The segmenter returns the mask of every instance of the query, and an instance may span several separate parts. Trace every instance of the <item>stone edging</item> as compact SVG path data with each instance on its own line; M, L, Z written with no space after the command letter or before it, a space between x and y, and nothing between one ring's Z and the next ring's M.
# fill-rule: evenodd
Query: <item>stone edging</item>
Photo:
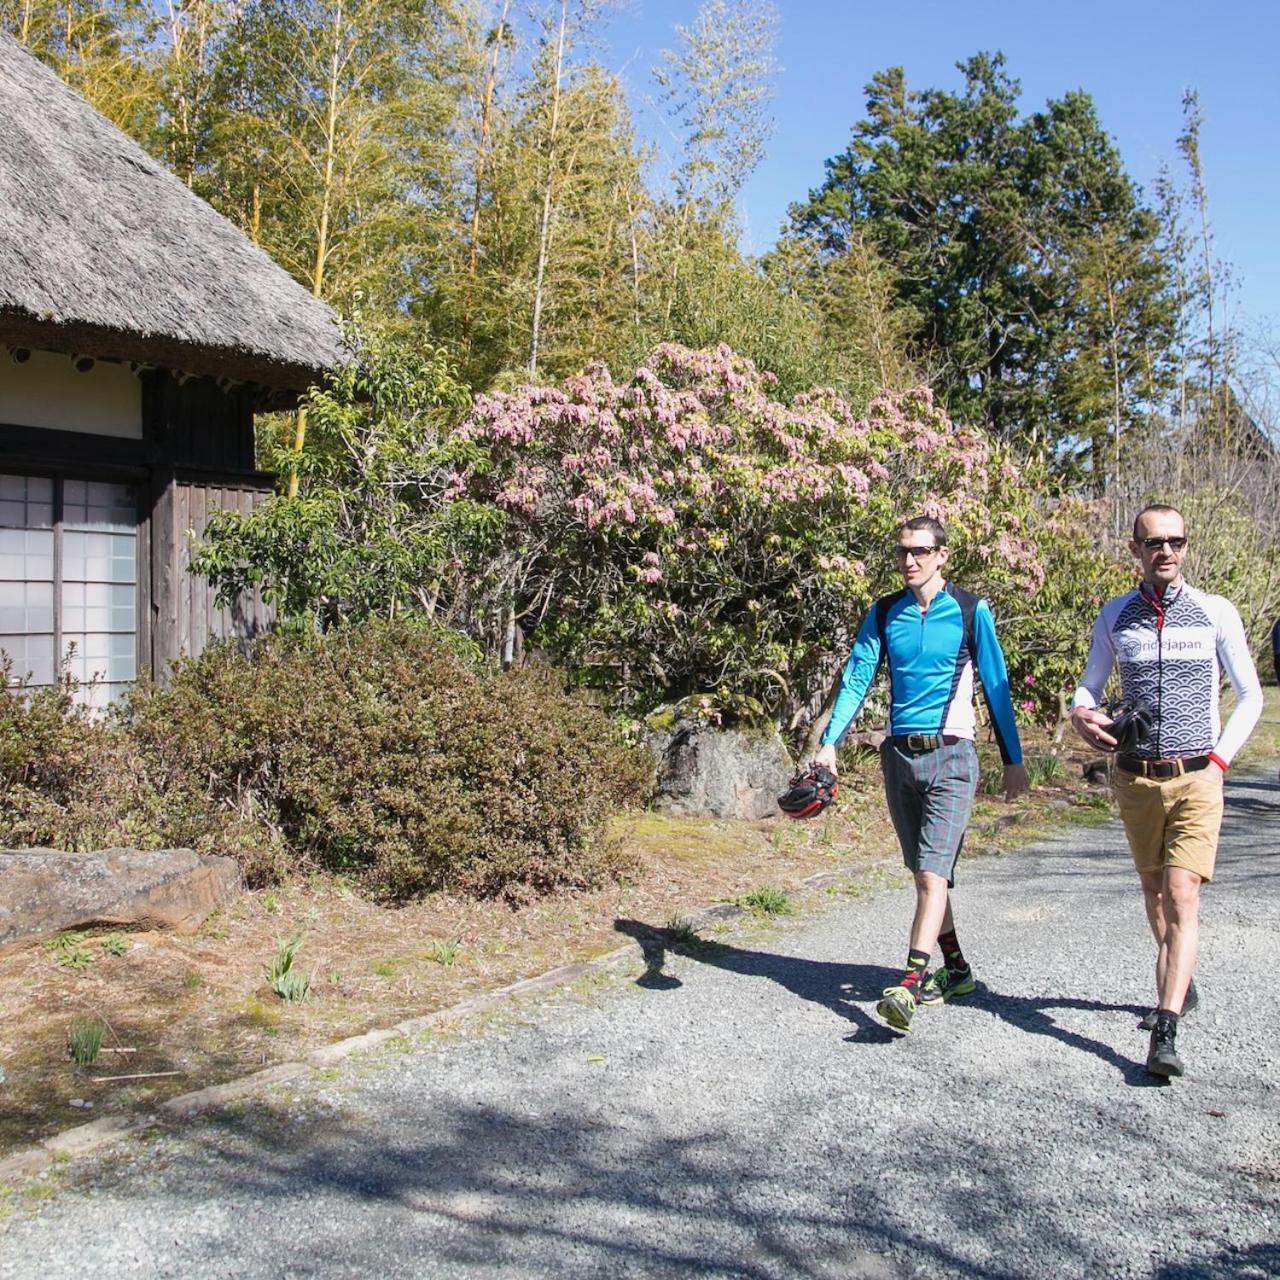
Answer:
M60 1161L90 1154L166 1120L184 1120L254 1095L273 1085L306 1078L319 1070L331 1068L353 1054L454 1022L473 1014L508 1003L514 999L617 967L628 961L644 958L641 943L634 939L613 950L583 961L561 966L472 997L432 1013L406 1019L387 1028L374 1029L313 1050L296 1061L284 1062L233 1080L177 1096L159 1104L154 1114L131 1116L104 1116L47 1138L35 1145L0 1159L0 1184L39 1175ZM717 903L680 917L693 926L743 916L742 908L732 903ZM802 889L824 888L855 871L867 870L867 864L817 873L801 881Z

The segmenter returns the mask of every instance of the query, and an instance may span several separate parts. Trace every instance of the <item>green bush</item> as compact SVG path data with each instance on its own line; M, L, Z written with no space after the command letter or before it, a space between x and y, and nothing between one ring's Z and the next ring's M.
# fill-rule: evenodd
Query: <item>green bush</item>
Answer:
M557 675L545 667L500 672L469 660L464 649L422 627L369 622L320 635L278 634L259 641L247 655L230 644L214 646L175 669L168 688L139 683L110 722L95 721L75 706L71 685L55 691L7 691L0 700L0 841L79 849L126 842L138 847L182 846L237 855L251 884L271 882L303 863L353 875L378 896L401 898L440 887L518 898L558 889L596 885L626 869L619 851L604 840L605 819L617 808L645 799L653 767L647 754L626 745L604 713L565 693Z

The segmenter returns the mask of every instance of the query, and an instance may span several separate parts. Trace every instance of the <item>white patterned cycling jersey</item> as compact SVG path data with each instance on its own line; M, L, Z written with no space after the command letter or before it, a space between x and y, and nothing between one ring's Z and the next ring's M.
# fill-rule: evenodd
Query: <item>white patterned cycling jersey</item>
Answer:
M1162 597L1147 585L1105 603L1094 627L1085 672L1073 700L1073 707L1097 707L1114 665L1119 667L1122 698L1126 704L1145 703L1155 712L1151 730L1136 746L1137 754L1150 758L1176 758L1213 753L1228 764L1253 729L1263 707L1262 691L1239 614L1230 602L1182 583L1166 589ZM1219 723L1219 694L1224 671L1236 695L1237 705L1224 730Z

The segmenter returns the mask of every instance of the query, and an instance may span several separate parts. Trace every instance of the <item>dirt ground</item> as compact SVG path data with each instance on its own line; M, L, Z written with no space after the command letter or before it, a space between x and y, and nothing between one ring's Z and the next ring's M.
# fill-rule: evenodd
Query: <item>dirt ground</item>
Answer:
M901 868L874 767L870 763L844 777L840 804L812 822L795 823L781 817L752 823L631 814L618 819L613 835L634 850L638 870L632 880L600 890L547 899L520 908L438 895L396 909L371 903L329 877L244 895L233 907L210 918L195 937L101 930L24 949L0 958L0 1155L102 1115L143 1111L170 1097L254 1071L347 1036L450 1006L464 997L619 947L626 939L615 922L631 920L664 927L692 910L773 885L802 908L822 893L849 891L872 867ZM1109 815L1104 791L1081 781L1080 757L1067 755L1058 773L1009 810L998 798L980 799L965 856L993 852L1064 821L1099 821ZM311 982L307 999L288 1004L272 991L267 970L282 940L301 937L295 965ZM82 1017L106 1023L102 1050L91 1066L77 1068L68 1055L69 1028ZM839 870L838 880L820 891L802 885L814 873Z

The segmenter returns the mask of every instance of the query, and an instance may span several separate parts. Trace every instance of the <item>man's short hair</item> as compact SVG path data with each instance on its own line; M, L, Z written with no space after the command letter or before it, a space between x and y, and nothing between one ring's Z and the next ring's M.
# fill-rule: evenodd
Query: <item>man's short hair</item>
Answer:
M1185 526L1185 517L1179 509L1170 505L1161 503L1154 503L1146 506L1135 516L1132 535L1134 541L1139 540L1139 525L1144 516L1150 513L1173 514L1182 518Z
M947 545L947 536L945 528L941 522L932 516L922 515L907 519L900 524L897 531L899 535L908 531L928 531L933 537L935 546L940 547Z

